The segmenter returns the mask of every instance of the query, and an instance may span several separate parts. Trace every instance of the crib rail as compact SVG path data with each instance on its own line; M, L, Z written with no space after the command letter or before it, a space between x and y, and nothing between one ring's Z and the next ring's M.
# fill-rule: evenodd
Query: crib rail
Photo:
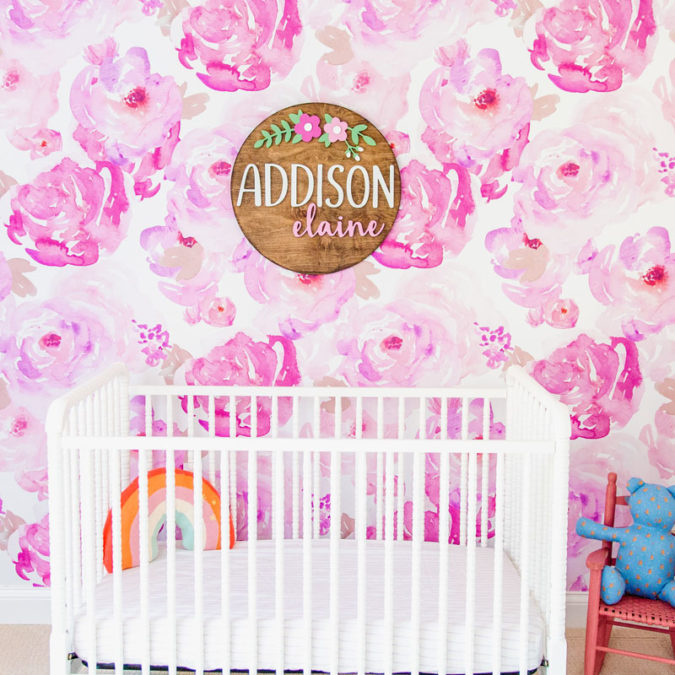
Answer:
M546 628L547 652L564 653L564 597L568 416L565 408L518 369L509 370L505 388L399 389L129 386L124 368L117 367L53 404L48 417L52 575L52 675L72 671L63 657L76 649L93 674L103 662L121 674L125 663L139 666L144 675L156 664L175 674L180 665L200 672L261 669L343 672L455 672L447 641L454 587L463 589L462 632L458 637L463 672L501 672L510 640L505 640L504 601L512 592L506 570L511 560L520 573L518 608L518 670L528 672L532 613L541 615ZM138 545L137 569L123 570L123 490L137 478L139 542L147 542L157 524L151 471L168 466L165 476L166 519L159 537L160 558L151 562L151 547ZM208 507L207 487L191 491L194 544L191 552L182 551L177 515L184 497L172 466L191 472L194 487L208 481L220 495L221 546L219 551L203 550L209 535L199 516ZM487 553L493 559L489 667L476 651L477 600L483 582L475 573ZM429 541L434 541L435 637L431 640L426 613ZM103 535L107 516L111 523L112 575L104 567ZM157 617L155 591L160 568L166 606ZM231 552L227 547L227 523L231 516L239 541ZM460 582L453 576L453 561L460 550L466 565ZM301 622L302 645L288 641L292 621ZM356 639L355 657L346 653L344 634L353 628ZM186 591L177 575L188 560L192 574ZM409 592L403 607L399 599L401 574L408 575ZM373 606L369 586L381 584L381 606ZM386 646L374 668L373 635ZM355 563L353 582L346 581L341 570L350 559ZM314 583L327 564L327 588L320 592ZM246 588L244 608L234 609L239 584ZM299 568L298 587L288 588L294 564ZM110 604L99 608L104 587L109 590ZM405 634L401 632L400 612L409 617ZM192 646L187 663L183 644L188 636ZM381 555L381 567L373 572L374 555ZM99 645L103 630L113 644ZM345 603L353 602L355 613L348 616ZM216 630L220 652L212 653ZM563 674L564 660L551 670ZM124 584L132 573L137 584Z

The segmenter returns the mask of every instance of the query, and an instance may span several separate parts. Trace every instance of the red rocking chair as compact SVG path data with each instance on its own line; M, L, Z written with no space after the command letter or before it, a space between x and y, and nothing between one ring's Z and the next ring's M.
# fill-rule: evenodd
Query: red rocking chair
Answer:
M663 601L648 599L627 594L615 605L606 605L600 597L602 568L607 564L611 565L615 562L611 542L602 542L602 547L587 556L586 564L590 571L590 580L588 604L586 634L584 675L598 675L602 667L605 655L612 653L675 665L675 658L669 659L662 657L612 648L608 646L612 628L618 626L640 629L669 634L675 653L675 608ZM617 497L617 473L609 473L605 500L604 525L614 526L615 510L616 505L627 505L626 498L622 496Z

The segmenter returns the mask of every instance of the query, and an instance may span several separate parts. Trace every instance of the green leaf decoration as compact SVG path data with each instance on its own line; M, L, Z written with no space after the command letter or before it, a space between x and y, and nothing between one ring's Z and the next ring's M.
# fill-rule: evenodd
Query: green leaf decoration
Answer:
M302 114L302 110L299 109L297 113L293 113L289 114L289 118L293 124L297 124L299 121L300 117Z
M355 127L351 130L351 134L352 144L357 145L359 141L359 133Z
M279 126L275 124L271 124L271 128L275 135L277 135L281 134L281 130Z
M265 141L262 138L255 142L254 147L256 149L261 147Z
M329 147L331 143L329 139L328 134L324 132L318 139L319 142L324 144L326 146L324 147Z
M301 141L302 140L302 136L299 134L295 134L295 135L290 143L295 144Z
M371 137L366 135L362 135L361 137L362 139L367 145L372 146L376 145L376 141Z
M367 125L365 124L360 124L353 127L353 130L357 132L358 133L360 133L366 129L367 129Z
M266 140L270 138L271 137L269 133L265 130L262 130L261 133L264 139Z
M327 113L324 116L326 123L331 123L333 116Z
M265 143L266 148L270 148L272 144L272 137L268 135L268 137Z
M287 119L286 121L285 119L281 121L281 125L284 131L286 132L291 129L290 124L289 126Z

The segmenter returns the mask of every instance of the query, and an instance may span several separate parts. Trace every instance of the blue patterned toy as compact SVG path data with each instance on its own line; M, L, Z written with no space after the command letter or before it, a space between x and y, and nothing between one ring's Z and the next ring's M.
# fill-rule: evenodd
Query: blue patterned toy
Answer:
M675 607L675 537L671 534L675 521L675 486L667 487L646 483L638 478L631 478L628 484L630 496L626 498L634 520L633 524L627 527L609 527L586 518L580 518L576 525L576 533L588 538L619 543L615 566L605 566L602 573L601 599L608 605L616 604L626 592L651 599L660 598Z

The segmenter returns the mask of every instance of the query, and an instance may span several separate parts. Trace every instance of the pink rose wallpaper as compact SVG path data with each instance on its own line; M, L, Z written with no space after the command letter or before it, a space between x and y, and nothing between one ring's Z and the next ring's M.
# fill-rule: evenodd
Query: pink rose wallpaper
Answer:
M607 471L666 483L675 481L675 248L672 221L675 193L675 11L661 0L338 0L332 3L284 0L0 0L0 571L0 585L20 589L49 585L49 525L45 417L50 401L117 360L127 363L134 383L396 386L495 384L508 364L519 363L569 408L573 428L569 518L598 516ZM402 190L399 214L388 237L370 257L353 267L323 277L290 272L262 257L244 238L233 214L230 180L238 150L254 128L275 110L312 101L334 103L357 112L384 134L399 163ZM215 420L215 434L251 434L251 404L216 400L213 412L206 397L195 402L202 429ZM349 133L345 120L304 115L297 127L303 142L343 142ZM429 540L439 537L439 460L426 458L425 533ZM569 528L569 589L584 590L587 544ZM259 486L259 535L270 532L271 484ZM459 494L450 493L450 540L458 540ZM407 538L411 524L410 488L401 480L404 529ZM427 435L441 434L439 405L431 400ZM131 433L144 433L144 404L134 401ZM471 407L469 434L483 434L483 409ZM258 401L258 430L268 433L271 413L265 401ZM328 529L331 494L319 494L322 533ZM479 504L493 536L494 498ZM368 466L369 502L377 500L375 464ZM492 437L504 435L503 419L489 411ZM458 410L449 410L447 434L458 435ZM353 410L341 419L345 434L356 434ZM366 410L361 433L374 434L374 417ZM330 430L334 417L322 409L321 427ZM244 508L249 497L241 480L237 498ZM354 514L344 513L342 531L349 534ZM245 537L248 525L241 508L237 528ZM160 433L167 423L158 417L151 422ZM329 457L321 457L321 471L329 472Z

